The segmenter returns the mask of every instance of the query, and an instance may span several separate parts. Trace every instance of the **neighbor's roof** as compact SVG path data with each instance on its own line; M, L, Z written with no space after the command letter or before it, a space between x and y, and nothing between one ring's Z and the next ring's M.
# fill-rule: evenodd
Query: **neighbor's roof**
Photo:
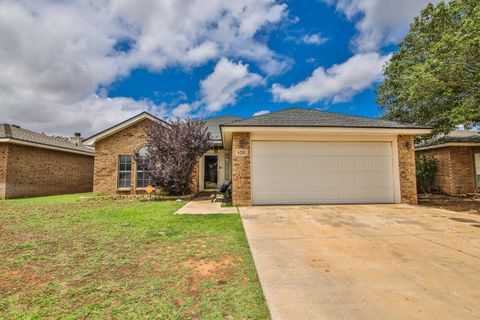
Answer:
M0 141L8 142L26 145L29 145L51 149L59 150L69 152L86 154L90 155L94 155L95 152L93 148L87 147L82 145L78 145L66 139L55 137L25 129L18 126L7 124L0 124Z
M414 125L416 124L404 124L392 121L364 117L310 109L296 108L292 108L235 121L221 126L250 126L273 127L340 127L363 128L385 128L408 129L430 129L429 127Z
M455 130L446 135L438 137L435 137L431 139L421 143L416 146L416 148L439 147L442 145L453 143L451 144L474 143L480 143L480 131L472 130Z
M205 119L203 120L211 135L210 139L215 141L216 140L221 141L221 138L220 125L225 125L233 122L234 121L242 119L242 118L235 116L230 116L226 115L228 116L222 116Z

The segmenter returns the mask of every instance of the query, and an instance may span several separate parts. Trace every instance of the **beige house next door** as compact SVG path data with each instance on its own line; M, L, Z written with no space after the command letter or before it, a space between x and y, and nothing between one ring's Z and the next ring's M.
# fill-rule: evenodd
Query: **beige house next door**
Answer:
M354 203L395 203L394 175L391 142L294 142L252 141L252 199L254 205L271 204L303 204Z

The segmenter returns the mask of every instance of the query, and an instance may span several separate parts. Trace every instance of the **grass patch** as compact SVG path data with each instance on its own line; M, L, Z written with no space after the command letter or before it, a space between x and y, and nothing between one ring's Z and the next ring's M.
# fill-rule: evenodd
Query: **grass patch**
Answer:
M150 202L135 200L100 200L78 201L80 195L59 196L0 201L0 297L0 318L34 318L101 319L105 318L212 319L268 319L269 317L239 215L172 215L183 204L172 201Z

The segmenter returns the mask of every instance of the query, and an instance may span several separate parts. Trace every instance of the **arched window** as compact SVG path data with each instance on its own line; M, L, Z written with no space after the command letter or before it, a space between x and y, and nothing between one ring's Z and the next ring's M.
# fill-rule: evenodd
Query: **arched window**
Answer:
M143 162L137 160L136 171L137 169L136 183L136 187L139 188L144 188L152 183L151 176L150 178L149 172L143 169L141 163ZM148 151L147 147L143 146L144 147L140 147L137 151L139 158L143 158L147 156L148 156Z

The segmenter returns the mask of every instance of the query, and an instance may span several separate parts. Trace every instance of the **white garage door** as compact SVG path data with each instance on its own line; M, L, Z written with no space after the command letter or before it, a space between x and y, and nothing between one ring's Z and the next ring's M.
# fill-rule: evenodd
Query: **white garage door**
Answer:
M344 203L394 203L394 193L392 151L391 143L387 142L268 142L254 141L252 145L252 190L253 204L301 204Z

